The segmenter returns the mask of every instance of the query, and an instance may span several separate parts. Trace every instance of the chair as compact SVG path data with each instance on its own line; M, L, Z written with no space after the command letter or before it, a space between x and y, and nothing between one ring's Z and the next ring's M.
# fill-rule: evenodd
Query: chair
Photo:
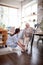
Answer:
M37 42L37 44L38 46L40 39L42 42L43 45L43 37L40 36Z
M1 46L5 46L6 45L7 35L7 30L6 30L2 28L0 28L0 44Z

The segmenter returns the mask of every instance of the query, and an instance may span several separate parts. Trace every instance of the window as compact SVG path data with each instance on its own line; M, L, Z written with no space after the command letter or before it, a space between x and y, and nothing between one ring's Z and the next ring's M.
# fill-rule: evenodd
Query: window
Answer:
M3 24L7 27L14 26L16 26L14 27L20 26L20 22L17 21L19 21L18 10L17 8L13 8L4 6L0 6L0 27L2 23Z
M33 1L27 4L28 5L23 6L22 11L22 24L28 22L29 23L31 27L35 27L34 26L37 22L37 3Z

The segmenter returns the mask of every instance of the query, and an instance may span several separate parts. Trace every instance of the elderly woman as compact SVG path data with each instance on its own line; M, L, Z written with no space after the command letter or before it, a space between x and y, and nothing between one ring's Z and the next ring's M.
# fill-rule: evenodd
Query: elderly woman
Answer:
M21 42L25 45L25 49L27 52L28 48L28 44L30 40L32 37L33 30L30 26L29 23L26 23L25 28L22 33L22 36L20 41L23 41Z

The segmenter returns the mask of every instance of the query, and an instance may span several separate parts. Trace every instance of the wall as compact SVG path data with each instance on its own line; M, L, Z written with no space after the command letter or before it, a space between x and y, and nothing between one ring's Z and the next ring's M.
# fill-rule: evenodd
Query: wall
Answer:
M21 5L22 4L18 1L14 0L0 0L0 3L11 5L14 7L15 7L19 8Z

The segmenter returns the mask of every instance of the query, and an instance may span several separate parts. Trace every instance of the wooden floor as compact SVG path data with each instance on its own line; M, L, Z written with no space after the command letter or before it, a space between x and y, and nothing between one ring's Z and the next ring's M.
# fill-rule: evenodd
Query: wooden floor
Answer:
M39 44L38 48L33 46L32 53L28 53L31 51L29 51L26 53L19 53L21 52L16 53L12 53L5 55L1 55L0 58L0 65L43 65L43 46L40 46Z

